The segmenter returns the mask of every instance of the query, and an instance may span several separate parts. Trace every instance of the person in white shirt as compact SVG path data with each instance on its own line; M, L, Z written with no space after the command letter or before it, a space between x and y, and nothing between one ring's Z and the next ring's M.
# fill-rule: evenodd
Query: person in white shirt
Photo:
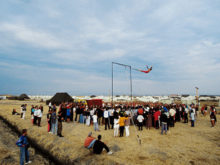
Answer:
M126 136L127 138L130 134L129 130L130 120L130 114L129 117L126 113L125 118L125 130Z
M143 121L144 119L143 115L138 115L137 119L138 123L139 130L143 130Z
M175 119L176 110L172 107L169 111L170 117L170 127L174 127L175 121L174 123Z
M34 120L33 124L36 125L37 125L38 113L37 109L38 111L38 106L35 106L34 115Z
M107 125L109 130L110 129L109 118L109 112L106 108L104 111L104 115L103 113L105 121L105 130L107 130Z
M53 109L52 108L52 103L50 101L48 105L49 106L49 110Z
M114 109L112 108L110 109L109 110L109 115L110 119L111 129L113 129L114 125Z
M98 122L98 118L97 120L98 116L97 118L97 112L94 112L96 113L92 116L93 120L94 129L95 131L99 131Z
M184 123L188 123L188 113L189 111L188 106L186 106L184 112Z
M119 127L119 119L117 115L114 119L114 137L118 137Z
M22 108L22 119L25 119L26 109L27 104L25 104Z
M40 127L41 120L43 113L42 115L42 111L39 107L39 109L37 109L37 115L38 127Z

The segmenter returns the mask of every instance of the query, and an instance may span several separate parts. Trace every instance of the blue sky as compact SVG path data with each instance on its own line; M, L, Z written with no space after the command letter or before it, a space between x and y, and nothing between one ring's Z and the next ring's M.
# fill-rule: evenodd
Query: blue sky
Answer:
M199 86L201 94L220 94L220 20L220 0L165 0L113 0L109 1L97 0L65 0L61 1L55 0L0 0L0 7L0 93L18 94L23 93L35 95L41 94L45 95L65 91L73 95L109 95L111 88L111 61L132 65L135 68L145 69L145 65L153 65L153 70L149 75L132 71L134 94L139 95L193 94L195 93L195 86ZM129 73L126 68L115 66L115 94L129 94Z

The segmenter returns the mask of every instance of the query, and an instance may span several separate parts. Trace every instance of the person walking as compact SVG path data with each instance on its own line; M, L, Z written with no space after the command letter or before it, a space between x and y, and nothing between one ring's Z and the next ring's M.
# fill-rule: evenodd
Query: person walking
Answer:
M22 131L22 135L21 135L16 143L17 146L20 147L20 165L24 165L24 161L26 162L25 164L28 164L32 162L29 160L29 153L28 149L30 145L29 144L27 138L27 129L23 129Z

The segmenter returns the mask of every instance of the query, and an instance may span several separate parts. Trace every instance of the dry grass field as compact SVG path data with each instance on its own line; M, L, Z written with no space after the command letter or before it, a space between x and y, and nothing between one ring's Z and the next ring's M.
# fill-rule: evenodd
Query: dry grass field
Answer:
M28 136L39 144L42 148L46 149L57 158L61 160L65 160L68 162L73 162L76 164L123 164L127 165L138 164L171 164L175 165L188 164L198 165L205 164L220 164L220 127L219 123L220 117L216 116L218 121L216 126L212 129L209 119L209 114L205 117L199 115L195 123L195 127L191 129L190 123L186 124L182 123L176 123L175 127L170 129L169 133L166 135L161 135L159 130L152 129L148 130L144 129L143 131L138 133L142 141L142 145L139 145L137 140L134 126L130 126L130 137L114 138L113 135L113 130L109 130L105 131L103 125L100 132L94 132L92 126L89 127L78 123L63 123L63 132L64 138L60 138L56 136L47 133L47 128L46 115L48 108L44 103L40 103L33 101L16 101L0 100L0 116L2 116L20 129L27 128L28 130ZM88 150L83 147L84 140L90 131L93 131L93 135L96 136L101 133L102 139L110 148L114 152L111 156L104 153L101 155L94 155ZM42 127L32 126L30 118L30 109L32 104L35 105L44 105L44 114L42 120ZM20 113L20 105L25 102L28 104L26 116L26 120L23 120L17 116L11 116L12 108L16 108Z

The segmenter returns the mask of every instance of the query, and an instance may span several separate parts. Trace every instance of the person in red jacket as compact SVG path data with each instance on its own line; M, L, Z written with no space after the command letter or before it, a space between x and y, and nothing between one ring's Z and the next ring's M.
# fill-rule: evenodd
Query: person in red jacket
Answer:
M159 112L158 108L154 114L154 125L156 129L159 129L159 122L160 110Z
M96 140L93 136L92 138L92 132L90 132L85 140L84 145L84 147L89 149L92 148Z

